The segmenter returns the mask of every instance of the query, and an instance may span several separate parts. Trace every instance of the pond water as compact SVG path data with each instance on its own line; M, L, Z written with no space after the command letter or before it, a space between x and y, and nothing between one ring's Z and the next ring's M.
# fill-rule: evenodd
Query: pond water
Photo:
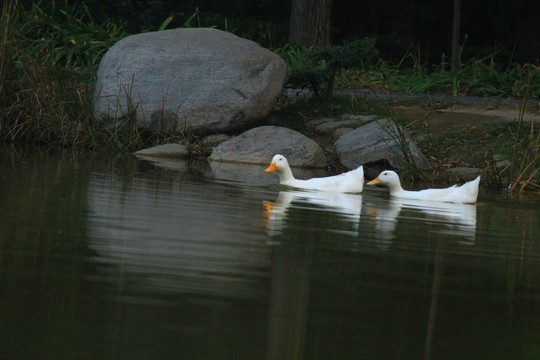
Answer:
M127 156L107 156L10 148L0 150L0 359L423 359L539 359L540 355L540 210L538 199L510 200L481 191L478 205L403 203L390 200L385 192L368 189L361 195L335 195L281 190L276 186L277 176L263 172L265 167L168 161L154 162Z

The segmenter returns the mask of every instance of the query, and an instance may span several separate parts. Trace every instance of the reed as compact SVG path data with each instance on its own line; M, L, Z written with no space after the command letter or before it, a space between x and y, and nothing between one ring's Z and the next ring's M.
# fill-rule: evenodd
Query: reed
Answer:
M9 115L8 107L9 101L8 93L10 92L9 85L10 87L10 77L12 61L11 61L13 49L11 38L12 38L11 31L12 27L11 22L13 8L10 2L2 6L2 11L0 15L0 133L5 125L3 119Z
M17 1L10 1L3 6L0 21L0 137L4 142L22 142L53 146L86 148L95 149L115 142L109 138L119 135L109 132L92 118L92 101L94 74L102 53L110 44L85 43L73 33L68 34L67 29L79 25L79 32L87 31L90 38L96 28L105 31L107 27L93 23L85 24L84 19L90 15L86 12L70 14L63 12L64 22L57 23L57 18L50 15L36 5L28 12L20 8ZM50 35L41 43L35 36ZM112 28L111 39L118 34L117 28ZM55 28L59 33L52 35L51 33ZM59 46L60 43L75 45ZM81 49L86 46L86 50L81 53Z
M528 131L523 131L523 119L526 108L526 104L529 94L531 81L536 76L540 76L540 67L529 64L529 70L526 82L523 90L524 96L522 101L518 118L518 126L517 130L513 136L514 141L513 146L512 160L509 168L507 190L511 193L517 191L520 193L527 189L540 192L540 132L534 128L534 122L531 121Z
M397 145L397 150L392 146L388 145L390 149L394 149L394 153L406 167L406 173L413 179L424 180L432 180L432 176L431 176L418 164L411 148L411 140L407 132L407 127L413 124L411 122L402 125L387 102L378 100L379 105L383 110L386 115L386 118L390 120L394 125L393 127L382 127L382 130L386 132L392 141Z

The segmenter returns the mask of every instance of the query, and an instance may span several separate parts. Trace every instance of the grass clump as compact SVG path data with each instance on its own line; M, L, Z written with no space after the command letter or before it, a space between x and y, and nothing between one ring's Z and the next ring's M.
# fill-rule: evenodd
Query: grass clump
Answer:
M344 70L352 68L365 68L371 65L375 60L378 53L375 47L375 38L364 38L364 39L346 42L341 45L337 45L311 49L306 48L301 46L288 44L276 51L279 55L283 57L289 66L290 74L289 85L294 88L308 89L313 92L317 98L332 96L335 88L336 77Z
M365 88L395 92L404 92L414 94L422 93L441 94L448 94L463 96L500 97L521 98L525 95L525 86L529 87L528 94L529 98L540 98L540 78L536 77L527 85L530 72L537 72L532 64L512 64L506 68L492 60L482 60L470 59L465 64L461 64L461 68L457 74L452 74L448 63L443 58L441 63L436 65L430 65L414 62L407 67L404 63L394 64L379 60L373 68L350 69L337 79L337 86L351 88Z
M82 12L74 11L73 15L63 11L55 17L47 13L35 3L29 11L24 11L17 2L9 2L4 5L0 20L0 27L2 34L0 38L0 86L1 90L0 107L0 139L12 142L28 142L58 146L83 147L95 147L100 136L96 130L96 126L90 117L93 81L95 70L104 51L115 39L117 28L104 25L98 26L90 20L89 25L85 20L88 15L83 5ZM109 43L101 44L97 41L85 41L74 29L78 29L82 32L87 32L87 39L108 36ZM114 33L107 32L114 29Z
M41 59L45 62L63 67L92 70L96 68L105 52L115 43L129 34L124 29L124 24L106 20L100 23L96 22L86 5L82 2L72 5L66 2L63 9L58 9L55 3L38 2L32 4L30 8L26 10L17 5L13 6L13 19L17 24L16 35L22 40L17 45L23 53L34 59Z
M3 5L0 24L0 140L7 142L21 142L52 146L98 149L105 148L131 152L147 144L152 144L183 136L177 132L163 132L158 134L141 132L137 127L135 119L127 119L121 127L110 128L93 119L92 100L96 71L103 55L115 42L128 35L121 25L108 20L97 24L84 4L70 6L67 2L65 9L57 10L53 2L46 8L38 3L25 10L15 0Z
M507 187L508 191L512 192L518 189L520 193L527 188L531 188L540 193L540 131L534 127L534 122L530 123L529 130L521 134L522 129L524 129L523 119L526 107L526 100L532 79L539 74L540 67L533 67L533 71L529 72L528 81L525 90L525 95L520 110L517 130L514 134L514 141L512 159L509 169L508 176L508 183Z

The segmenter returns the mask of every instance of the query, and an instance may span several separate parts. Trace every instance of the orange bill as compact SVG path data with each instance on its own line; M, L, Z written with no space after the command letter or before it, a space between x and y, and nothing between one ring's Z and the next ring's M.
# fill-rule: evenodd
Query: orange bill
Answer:
M368 185L374 185L381 184L381 180L377 177L371 181L366 184Z
M272 212L274 204L272 203L274 202L264 200L263 203L263 204L265 208L265 212L266 216L270 216Z
M277 170L277 166L276 166L275 162L272 162L269 166L265 171L267 172L271 172Z

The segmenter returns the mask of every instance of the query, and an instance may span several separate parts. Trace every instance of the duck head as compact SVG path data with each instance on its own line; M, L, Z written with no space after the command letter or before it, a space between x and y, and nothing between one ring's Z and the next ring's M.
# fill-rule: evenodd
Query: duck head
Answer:
M278 154L272 158L271 163L265 171L268 172L272 172L276 170L279 172L290 167L289 166L287 159L282 155Z
M376 185L381 184L386 186L391 189L401 189L401 186L399 177L397 173L393 171L388 170L384 170L386 171L381 172L375 179L367 183L367 185Z
M281 183L294 180L294 176L286 158L283 155L277 154L272 159L271 163L265 171L270 172L276 171L280 179Z

